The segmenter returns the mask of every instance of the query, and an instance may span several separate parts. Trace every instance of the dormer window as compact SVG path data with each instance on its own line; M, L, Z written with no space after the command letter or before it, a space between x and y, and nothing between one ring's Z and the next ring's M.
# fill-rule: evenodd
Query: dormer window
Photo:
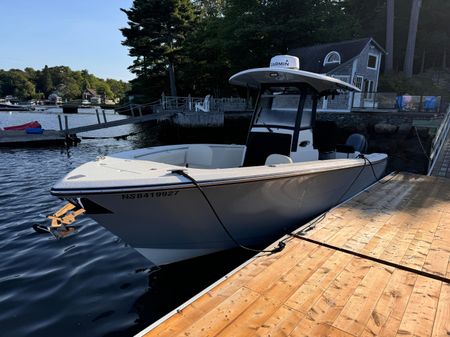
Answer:
M340 64L341 62L341 57L339 53L335 51L331 51L333 52L328 53L325 58L323 64L325 66L329 64Z

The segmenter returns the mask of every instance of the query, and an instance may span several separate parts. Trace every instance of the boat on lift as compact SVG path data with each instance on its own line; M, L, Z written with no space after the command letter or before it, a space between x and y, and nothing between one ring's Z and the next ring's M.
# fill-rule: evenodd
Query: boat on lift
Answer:
M52 194L85 209L87 215L122 239L155 264L162 265L233 248L240 245L253 247L271 242L284 234L298 227L305 221L325 211L362 190L384 175L388 155L379 153L365 154L366 142L362 135L351 135L345 151L324 155L314 148L313 135L317 104L322 97L333 96L346 91L360 91L356 87L335 78L299 70L297 57L283 55L272 58L270 67L245 70L234 75L228 80L231 84L260 90L246 145L200 144L188 144L152 147L128 151L98 158L77 168L56 183L51 190Z

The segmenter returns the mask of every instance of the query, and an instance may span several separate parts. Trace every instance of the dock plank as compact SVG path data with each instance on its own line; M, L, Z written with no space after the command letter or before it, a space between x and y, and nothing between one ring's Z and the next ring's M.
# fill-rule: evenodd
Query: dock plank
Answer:
M432 337L444 336L450 336L450 284L443 284L441 290L435 321L433 328Z
M311 223L312 230L296 232L317 242L309 242L293 236L285 236L286 249L278 254L261 254L186 305L140 335L145 336L287 336L291 337L308 336L360 336L364 337L383 336L448 336L450 332L450 280L441 279L450 276L450 180L409 174L399 174L390 177Z
M364 330L368 321L372 314L376 304L381 296L390 278L394 268L390 268L381 266L373 266L355 290L352 296L344 307L342 311L333 324L333 326L350 334L351 333L359 336Z
M400 270L394 270L390 279L368 321L361 337L386 336L395 336L399 327L410 296L414 287L417 275Z
M431 336L434 320L436 315L441 286L442 282L419 276L416 282L401 323L396 336Z

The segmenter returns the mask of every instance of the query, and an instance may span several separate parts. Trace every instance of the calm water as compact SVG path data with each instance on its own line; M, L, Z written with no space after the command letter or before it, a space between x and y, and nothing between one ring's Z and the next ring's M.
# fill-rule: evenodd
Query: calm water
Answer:
M142 133L125 140L102 139L84 140L76 147L0 149L0 336L131 336L189 298L250 256L240 251L230 252L175 265L156 271L154 266L125 243L85 216L78 221L78 234L62 240L56 240L49 236L36 234L31 227L36 222L44 223L45 215L52 213L65 203L48 194L55 181L82 163L92 160L97 156L140 147L155 143L151 128L146 131L139 126L122 126L107 130L90 132L89 136L116 136L138 131ZM0 112L0 127L38 120L46 129L58 129L57 115L37 113ZM69 116L69 126L90 124L96 121L96 116L85 114ZM123 118L115 115L108 115L108 120Z

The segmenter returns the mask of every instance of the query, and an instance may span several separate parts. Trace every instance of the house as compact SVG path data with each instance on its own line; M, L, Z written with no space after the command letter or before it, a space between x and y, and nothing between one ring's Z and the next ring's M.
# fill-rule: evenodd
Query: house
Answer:
M48 96L48 101L52 104L56 104L56 105L64 103L63 102L62 97L57 94L59 93L54 92Z
M86 100L93 104L101 104L102 102L102 97L98 94L97 94L96 90L88 88L86 88L83 93L82 95L82 99L85 100Z
M333 99L330 97L322 99L319 103L318 110L329 111L347 112L351 111L353 107L374 107L375 92L377 92L382 56L387 52L372 38L359 39L334 43L323 44L293 49L288 52L289 55L297 56L300 60L300 69L317 73L325 74L346 82L351 83L361 89L362 93L349 93L337 96Z

